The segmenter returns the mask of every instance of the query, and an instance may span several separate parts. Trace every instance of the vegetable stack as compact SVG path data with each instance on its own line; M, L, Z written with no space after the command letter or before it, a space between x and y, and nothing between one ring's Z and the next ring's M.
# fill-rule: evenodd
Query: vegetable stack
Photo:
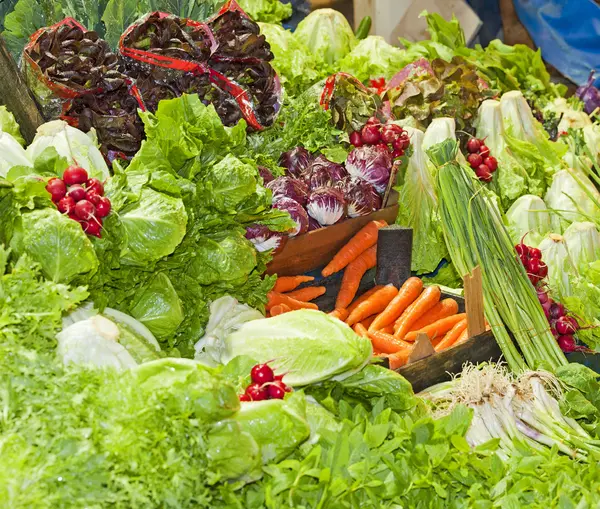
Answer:
M533 368L543 364L552 369L567 363L552 334L535 290L514 250L513 245L497 210L482 187L456 160L457 144L450 139L432 147L428 152L430 158L438 168L438 194L444 235L453 262L460 274L469 274L478 264L482 269L485 315L511 369L520 372L528 365ZM509 335L508 330L513 334L526 360L521 357Z

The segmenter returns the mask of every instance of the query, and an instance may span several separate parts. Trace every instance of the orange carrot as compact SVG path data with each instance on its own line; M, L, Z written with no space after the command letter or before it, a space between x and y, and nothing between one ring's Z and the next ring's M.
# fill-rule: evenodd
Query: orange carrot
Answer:
M362 253L377 243L378 231L382 227L387 226L387 222L383 221L371 221L355 234L337 253L329 263L322 271L322 275L326 277L341 270L347 266L353 261L357 259Z
M329 315L338 319L344 322L348 315L348 310L345 308L336 308L335 310L329 313Z
M368 333L366 328L360 323L358 323L354 325L353 329L357 335L364 337L368 337Z
M381 313L396 296L398 294L398 290L392 285L386 285L356 307L349 315L346 321L350 326L357 322L362 321L365 317Z
M366 318L360 322L362 326L366 328L368 331L369 326L374 319L375 319L375 315L373 315Z
M318 309L318 306L316 304L299 301L286 295L272 291L267 294L268 302L266 307L268 311L274 306L280 304L285 304L293 310L302 309L304 308L309 309Z
M467 327L467 319L465 318L459 322L444 336L443 340L434 347L435 351L439 352L448 348L454 345L457 341L463 332Z
M405 310L395 323L395 331L394 336L397 338L402 338L405 336L412 324L438 303L440 298L441 292L439 286L432 286L426 288L416 300L407 308Z
M455 299L448 298L437 303L434 307L415 322L410 328L409 332L419 330L443 318L454 315L458 312L458 304Z
M411 351L411 349L405 348L393 354L388 356L389 365L390 369L395 370L407 364Z
M416 277L411 277L404 283L397 294L376 319L370 327L370 331L378 330L395 322L403 312L421 293L423 286L422 281Z
M376 252L377 246L373 245L359 256L346 267L336 302L335 307L346 307L351 303L355 296L362 278L367 271L376 266Z
M393 325L389 325L385 327L379 330L382 332L388 334L393 335L394 329Z
M270 313L271 317L291 311L291 308L286 304L282 303L274 306L270 309Z
M380 331L375 331L371 332L368 332L368 336L371 340L374 349L384 353L395 353L402 349L410 348L412 345L394 337L394 336L383 333Z
M469 338L468 332L468 328L465 328L456 342L454 346L456 346L468 340Z
M356 307L366 300L380 289L383 288L383 285L377 285L372 288L353 301L351 305L347 308L349 313L350 313L356 309Z
M304 276L300 275L298 276L278 277L274 286L273 291L280 293L289 292L297 288L301 284L307 282L313 281L315 277L309 276Z
M308 287L286 293L290 297L294 298L294 299L306 302L311 301L326 293L326 286L318 286L316 287Z
M418 333L424 333L432 340L445 334L453 328L457 323L466 318L465 312L460 314L456 314L439 320L417 331L408 332L403 339L406 341L415 341L416 337Z

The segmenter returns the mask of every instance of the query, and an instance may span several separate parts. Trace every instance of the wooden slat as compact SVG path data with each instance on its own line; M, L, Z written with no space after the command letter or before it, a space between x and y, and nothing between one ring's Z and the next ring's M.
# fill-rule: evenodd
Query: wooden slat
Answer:
M316 230L289 240L281 253L275 256L267 268L267 273L282 276L298 275L326 265L346 242L365 225L370 221L377 219L384 219L390 224L394 224L398 211L398 206L394 205L365 216L349 219L339 224Z
M472 272L464 277L464 290L466 311L468 323L468 336L472 337L485 332L485 324L483 294L481 270L478 265Z
M28 88L22 79L16 64L8 50L2 37L0 35L0 104L5 105L14 115L20 127L23 136L29 144L35 135L36 130L44 121L40 113L34 100L30 94Z

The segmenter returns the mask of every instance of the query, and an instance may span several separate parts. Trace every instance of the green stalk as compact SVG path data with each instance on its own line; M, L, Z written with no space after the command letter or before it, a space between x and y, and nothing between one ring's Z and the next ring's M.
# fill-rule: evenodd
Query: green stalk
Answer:
M450 256L459 273L464 276L472 271L478 264L481 268L484 297L484 306L486 318L509 366L512 371L521 372L528 366L534 369L542 365L551 370L567 362L552 333L533 286L528 279L526 272L516 254L499 212L486 194L486 190L466 172L456 160L458 147L454 140L447 140L428 149L428 154L433 163L438 167L437 182L440 213L444 235ZM516 340L525 359L520 356L509 334L508 329Z

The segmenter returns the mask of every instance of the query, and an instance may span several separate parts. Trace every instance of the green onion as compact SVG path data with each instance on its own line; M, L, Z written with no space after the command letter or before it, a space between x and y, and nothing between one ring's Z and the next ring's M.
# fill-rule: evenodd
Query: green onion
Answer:
M437 182L440 213L445 239L452 260L460 275L467 275L479 264L482 274L485 316L511 370L521 372L528 366L534 370L541 366L551 370L567 362L554 337L533 286L527 276L525 269L517 256L492 195L456 161L457 145L454 140L446 140L427 151L432 162L438 167ZM525 360L521 356L511 338L508 330L516 340Z

